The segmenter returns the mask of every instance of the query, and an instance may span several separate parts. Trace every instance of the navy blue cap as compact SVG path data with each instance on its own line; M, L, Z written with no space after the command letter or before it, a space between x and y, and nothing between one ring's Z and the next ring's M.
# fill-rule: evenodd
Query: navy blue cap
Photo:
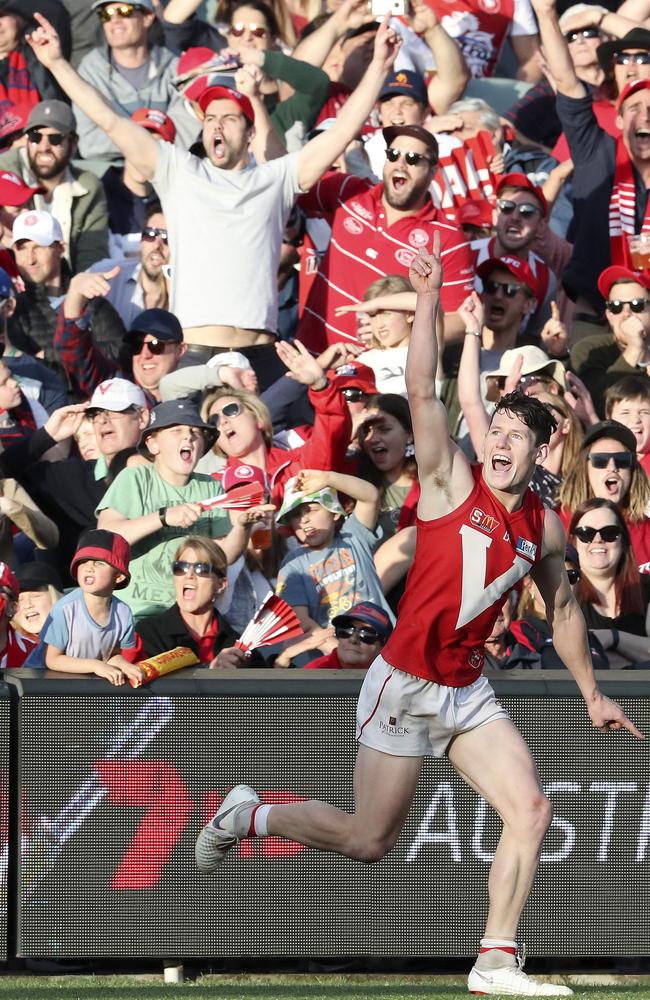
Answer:
M392 632L392 625L389 617L385 610L372 602L366 601L353 606L347 613L338 615L332 619L332 625L345 627L351 625L356 621L360 621L374 629L382 639L386 640Z
M424 78L420 73L409 70L400 70L390 74L386 79L378 98L379 102L386 100L393 96L402 95L411 97L417 102L428 106L428 97Z
M149 334L161 341L172 343L183 343L183 332L180 322L174 314L166 310L158 308L146 309L138 315L132 323L125 337L127 339L136 334Z
M206 439L206 450L212 447L217 437L217 432L214 426L203 421L196 406L186 399L164 401L151 409L149 416L149 422L142 432L138 449L145 457L151 457L146 446L147 439L154 431L176 426L186 426L198 428L202 430Z
M15 291L10 277L4 269L0 268L0 298L7 298L15 296Z

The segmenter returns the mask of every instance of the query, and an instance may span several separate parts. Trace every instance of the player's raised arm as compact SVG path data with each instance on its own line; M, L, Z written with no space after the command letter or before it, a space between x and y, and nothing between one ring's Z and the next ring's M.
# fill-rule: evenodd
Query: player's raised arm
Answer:
M545 510L543 558L533 569L530 574L536 583L545 602L547 619L553 630L553 642L556 651L572 674L583 696L592 724L601 731L626 729L639 739L644 739L643 735L627 717L617 703L607 697L599 690L593 668L584 617L570 587L564 564L566 543L564 531L557 515L552 510Z
M418 296L408 351L406 370L406 384L413 425L416 456L418 464L418 477L423 486L419 507L420 514L426 519L440 516L456 506L461 495L466 496L471 488L471 474L465 457L449 435L447 413L436 391L436 375L439 351L436 330L442 274L439 232L434 233L433 253L422 250L409 267L409 279Z
M94 87L83 79L63 56L58 35L55 29L45 17L37 13L33 15L39 26L27 38L36 57L54 77L73 103L104 131L119 149L127 160L148 179L152 179L156 169L157 145L150 132L142 128L127 117L120 116L110 107Z

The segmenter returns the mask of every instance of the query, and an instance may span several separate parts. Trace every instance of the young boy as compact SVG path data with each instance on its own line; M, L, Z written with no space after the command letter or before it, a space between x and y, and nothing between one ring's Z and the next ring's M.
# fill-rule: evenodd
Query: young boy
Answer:
M52 670L81 674L93 673L117 685L124 684L127 678L138 679L142 676L140 668L128 662L119 652L121 648L129 649L135 645L133 617L128 606L113 595L114 590L125 587L129 581L130 546L120 535L104 530L89 530L81 535L71 566L71 575L76 576L79 586L55 603L40 633L41 643L29 659L28 666L45 666Z
M346 614L355 605L368 601L380 606L394 623L394 618L384 597L373 561L373 551L380 539L375 531L378 514L379 493L373 485L358 478L329 471L305 470L288 482L282 506L278 514L278 523L289 524L301 544L299 549L289 554L281 564L276 590L294 609L306 632L329 625L337 615ZM346 519L344 510L334 491L339 491L357 501L354 512Z
M629 375L623 377L608 388L605 397L605 410L607 418L617 420L633 431L637 440L637 458L646 475L650 476L650 381L646 375Z

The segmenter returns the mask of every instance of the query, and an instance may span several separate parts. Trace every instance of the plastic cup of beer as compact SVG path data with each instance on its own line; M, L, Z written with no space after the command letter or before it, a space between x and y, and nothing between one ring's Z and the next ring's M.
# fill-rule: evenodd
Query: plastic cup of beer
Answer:
M267 512L262 519L256 521L251 533L250 541L253 548L260 550L265 550L271 547L272 543L272 534L273 516L272 512Z
M650 268L650 233L628 235L628 243L630 251L632 268L635 270L642 270Z

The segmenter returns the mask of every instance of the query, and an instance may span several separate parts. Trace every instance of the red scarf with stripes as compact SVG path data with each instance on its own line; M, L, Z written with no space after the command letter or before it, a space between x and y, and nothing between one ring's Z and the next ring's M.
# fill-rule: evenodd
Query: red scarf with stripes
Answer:
M636 200L636 190L632 162L622 138L618 138L616 148L616 162L613 187L609 207L609 228L611 264L626 267L633 270L639 270L639 263L633 264L628 237L635 234ZM650 234L650 196L647 202L645 216L641 230L645 234Z

